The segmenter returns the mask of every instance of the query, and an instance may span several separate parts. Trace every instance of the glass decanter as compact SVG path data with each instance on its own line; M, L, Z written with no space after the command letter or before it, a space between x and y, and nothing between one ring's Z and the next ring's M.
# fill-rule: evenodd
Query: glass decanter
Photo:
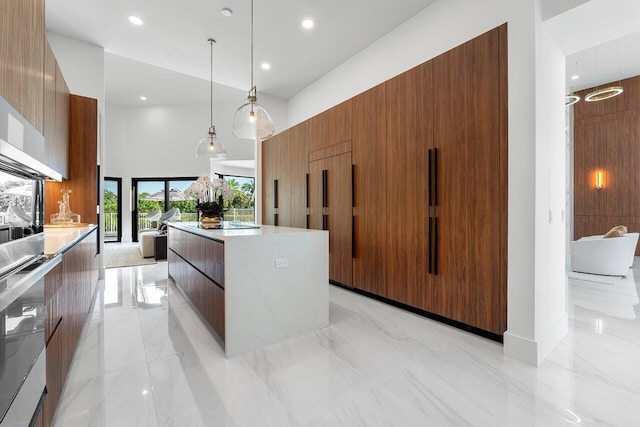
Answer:
M62 194L62 201L58 201L59 208L59 212L51 215L51 224L61 224L80 223L81 218L79 214L73 213L70 208L69 197L71 190L60 189L60 191Z

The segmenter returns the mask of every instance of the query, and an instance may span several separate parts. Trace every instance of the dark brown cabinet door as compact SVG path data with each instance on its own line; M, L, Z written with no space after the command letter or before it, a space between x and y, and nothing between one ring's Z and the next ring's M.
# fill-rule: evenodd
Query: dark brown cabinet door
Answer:
M329 276L331 280L347 286L352 286L352 193L351 170L351 152L327 158L309 163L310 185L310 228L317 229L325 229L329 231Z
M502 120L506 120L501 79L506 79L501 52L501 37L506 37L506 26L482 35L438 57L433 60L434 145L438 150L438 200L437 213L439 233L437 244L439 269L435 289L436 313L478 328L500 334L506 330L506 257L503 245L506 240L506 137L502 137Z
M262 203L262 223L266 225L275 225L275 201L274 182L277 178L277 155L276 150L277 140L276 136L262 142L262 183L263 187L262 192L263 196Z
M352 100L350 99L327 110L313 117L308 120L309 144L308 148L310 152L323 149L330 146L351 140L352 132Z
M96 99L72 95L67 98L69 102L69 143L68 150L74 154L68 166L68 179L61 183L49 181L45 182L45 221L48 222L51 214L58 212L57 202L61 199L60 189L71 189L70 202L72 211L79 214L82 222L96 224L97 220L96 207L98 203L98 194L97 185L98 181L97 166L98 124L98 108ZM65 110L65 107L57 107L56 112ZM61 105L65 99L63 95L61 99Z
M263 224L305 228L307 220L306 208L307 192L306 176L308 172L308 161L307 122L304 122L263 142L263 149L262 153L263 161Z
M308 160L308 131L307 122L304 122L290 129L288 137L285 142L283 150L283 155L284 161L279 167L279 171L282 171L282 210L287 209L286 222L280 223L282 225L299 228L306 228L307 224L307 186Z
M386 153L387 129L387 108L386 85L382 84L367 91L353 99L352 131L353 193L354 202L353 217L353 287L381 296L387 296L387 288L386 279L388 264L387 260L389 223L388 218L394 218L387 213L387 199L390 192L386 190L388 180L386 156L381 154ZM395 235L398 230L391 230Z
M429 274L429 211L428 150L432 148L433 138L432 120L433 112L433 103L432 62L428 62L387 81L387 168L386 175L388 248L387 267L388 297L396 301L415 306L429 311L433 311L432 290L433 276Z

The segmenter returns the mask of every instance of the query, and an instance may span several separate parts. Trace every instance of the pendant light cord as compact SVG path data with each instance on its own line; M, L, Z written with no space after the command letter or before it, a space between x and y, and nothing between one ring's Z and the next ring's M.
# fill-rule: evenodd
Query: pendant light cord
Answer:
M210 124L210 128L213 128L213 45L216 41L213 39L209 39L210 45L210 120L211 118Z
M251 10L250 14L251 20L251 71L251 90L253 90L254 84L254 29L254 2L255 1L251 0Z

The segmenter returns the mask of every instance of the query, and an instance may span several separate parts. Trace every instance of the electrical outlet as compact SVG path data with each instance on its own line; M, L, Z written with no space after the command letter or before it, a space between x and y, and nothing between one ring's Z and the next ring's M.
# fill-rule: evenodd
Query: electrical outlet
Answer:
M275 260L276 268L284 268L288 267L288 259L286 258L279 258Z

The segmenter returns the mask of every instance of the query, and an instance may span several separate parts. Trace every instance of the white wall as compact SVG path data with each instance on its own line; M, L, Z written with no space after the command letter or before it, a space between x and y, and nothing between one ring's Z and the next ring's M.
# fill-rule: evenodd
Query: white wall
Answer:
M508 325L504 348L506 354L537 365L541 361L537 342L554 341L545 337L535 328L544 326L537 322L536 299L549 297L555 299L550 304L564 306L564 297L553 292L536 292L541 280L536 280L536 269L546 271L554 284L564 279L564 271L560 272L547 260L536 263L537 247L556 242L548 232L540 242L536 241L537 195L549 192L554 196L540 209L556 208L559 202L553 189L554 184L564 189L564 177L557 183L537 181L536 177L546 166L536 167L536 161L550 162L551 156L563 154L553 151L544 156L545 148L536 146L545 138L538 135L536 116L536 72L546 71L546 65L536 66L536 55L545 55L546 43L536 52L536 31L541 22L539 1L521 0L438 0L413 18L346 61L292 98L289 103L289 125L294 125L406 70L438 55L503 23L508 22L509 126L508 291ZM554 337L562 332L547 330L546 334ZM552 168L559 168L554 159ZM559 94L564 95L563 86ZM552 104L550 111L556 111Z
M566 173L566 142L565 133L566 109L564 105L565 75L565 56L539 16L536 22L536 212L535 301L535 334L537 346L537 363L543 360L566 333L568 325L566 309L565 241Z
M136 107L107 104L107 113L105 153L105 176L123 178L123 228L122 233L123 241L131 241L131 177L172 177L208 175L210 168L209 159L199 159L194 156L198 142L206 136L209 126L209 104L180 104ZM239 105L231 102L226 103L214 102L214 121L218 137L226 146L228 160L240 160L255 159L255 145L253 141L239 139L232 135L232 126L234 114ZM282 130L286 122L286 104L283 100L262 95L259 101L271 114L277 129ZM255 176L255 170L228 166L223 163L213 165L213 172L232 175ZM239 90L237 100L242 103L244 92Z
M105 112L104 53L104 47L91 44L54 33L47 32L47 37L58 62L62 73L69 87L71 93L74 94L97 99L100 111Z

